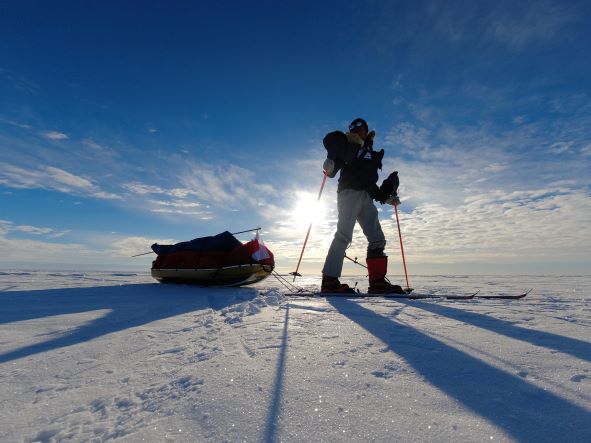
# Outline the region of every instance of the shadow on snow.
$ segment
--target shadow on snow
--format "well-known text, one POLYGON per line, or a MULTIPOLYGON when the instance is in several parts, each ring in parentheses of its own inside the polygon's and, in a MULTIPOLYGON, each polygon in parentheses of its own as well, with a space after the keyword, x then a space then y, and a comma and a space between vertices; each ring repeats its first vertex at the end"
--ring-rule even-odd
POLYGON ((510 322, 482 314, 454 308, 447 306, 422 302, 412 303, 412 306, 428 311, 432 313, 450 318, 518 340, 564 353, 586 361, 591 362, 591 343, 576 339, 552 333, 538 330, 530 329, 515 325, 510 322))
POLYGON ((0 294, 0 324, 37 319, 60 315, 81 313, 99 310, 110 310, 107 314, 54 339, 22 347, 0 355, 0 364, 40 353, 81 343, 112 333, 121 331, 178 315, 205 309, 220 310, 230 305, 255 298, 257 294, 256 289, 234 288, 202 288, 184 285, 140 284, 130 284, 114 286, 26 291, 18 291, 0 294))
POLYGON ((387 344, 390 350, 403 358, 428 382, 519 441, 541 442, 546 441, 562 441, 568 436, 569 441, 591 441, 591 413, 587 410, 491 365, 452 347, 417 330, 375 312, 347 299, 328 299, 336 310, 358 324, 377 338, 387 344))
POLYGON ((277 363, 276 374, 273 386, 274 386, 273 396, 271 400, 269 411, 266 422, 265 430, 265 434, 262 440, 266 443, 271 443, 277 441, 277 435, 281 410, 282 392, 284 380, 286 358, 288 342, 288 333, 289 311, 290 306, 288 303, 285 308, 284 324, 279 354, 277 363))

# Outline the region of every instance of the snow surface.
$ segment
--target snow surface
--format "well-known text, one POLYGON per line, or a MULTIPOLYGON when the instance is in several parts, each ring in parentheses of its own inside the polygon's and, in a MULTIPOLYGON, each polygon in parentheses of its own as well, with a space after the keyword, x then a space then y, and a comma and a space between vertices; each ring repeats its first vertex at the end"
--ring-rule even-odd
MULTIPOLYGON (((95 273, 0 271, 0 442, 107 441, 189 442, 214 441, 302 441, 500 442, 590 442, 591 434, 591 276, 550 277, 546 276, 445 276, 413 277, 412 283, 419 289, 466 293, 478 288, 484 293, 517 293, 531 287, 537 288, 526 299, 515 301, 477 299, 469 301, 436 300, 328 299, 286 298, 284 290, 272 277, 252 288, 208 288, 158 284, 145 273, 95 273)), ((312 288, 319 280, 309 278, 297 283, 312 288)))

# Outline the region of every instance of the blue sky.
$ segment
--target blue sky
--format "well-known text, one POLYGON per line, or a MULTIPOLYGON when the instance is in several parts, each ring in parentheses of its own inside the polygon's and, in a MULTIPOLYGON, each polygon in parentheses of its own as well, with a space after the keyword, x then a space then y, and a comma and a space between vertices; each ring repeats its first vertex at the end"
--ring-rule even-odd
MULTIPOLYGON (((585 1, 416 2, 221 2, 38 2, 7 2, 0 6, 0 220, 0 268, 24 267, 106 269, 149 267, 150 257, 130 259, 131 254, 147 251, 152 242, 179 241, 199 236, 262 226, 268 246, 275 251, 280 271, 294 270, 311 212, 317 215, 303 269, 312 275, 319 272, 336 224, 336 180, 329 181, 317 212, 312 204, 322 179, 323 136, 362 115, 377 132, 376 146, 386 150, 383 176, 398 169, 401 180, 401 223, 411 273, 589 273, 591 261, 591 197, 589 192, 591 164, 591 106, 590 3, 585 1)), ((397 237, 391 208, 383 207, 380 212, 393 274, 401 272, 397 237)), ((350 254, 362 258, 366 241, 358 230, 350 254)))

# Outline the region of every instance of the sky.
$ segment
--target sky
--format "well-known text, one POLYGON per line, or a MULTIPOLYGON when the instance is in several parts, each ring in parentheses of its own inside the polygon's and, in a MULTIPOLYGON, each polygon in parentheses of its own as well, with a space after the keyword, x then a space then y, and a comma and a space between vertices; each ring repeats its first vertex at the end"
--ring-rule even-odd
MULTIPOLYGON (((26 1, 0 3, 0 249, 0 268, 108 270, 148 269, 154 256, 130 257, 150 250, 150 245, 259 227, 281 273, 295 270, 309 222, 314 221, 301 269, 305 275, 318 275, 336 227, 336 181, 330 178, 317 205, 325 150, 321 142, 326 132, 345 130, 352 119, 363 116, 377 133, 375 147, 386 151, 381 179, 396 169, 400 178, 400 222, 409 274, 589 274, 591 267, 591 29, 591 1, 487 1, 229 2, 174 1, 54 2, 26 1)), ((393 275, 402 274, 401 255, 393 208, 377 204, 393 275)), ((358 227, 347 255, 364 260, 367 242, 358 227)), ((364 270, 348 263, 343 272, 354 275, 364 270)), ((253 234, 239 235, 246 242, 253 234)))

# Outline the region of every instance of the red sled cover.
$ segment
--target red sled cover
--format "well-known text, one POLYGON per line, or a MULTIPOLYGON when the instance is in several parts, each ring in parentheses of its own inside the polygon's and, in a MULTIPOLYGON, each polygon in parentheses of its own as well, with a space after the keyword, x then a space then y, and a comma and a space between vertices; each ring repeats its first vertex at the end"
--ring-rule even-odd
POLYGON ((268 265, 274 267, 274 255, 264 244, 260 239, 257 231, 257 234, 254 239, 244 244, 236 240, 239 245, 228 251, 220 250, 173 250, 174 252, 159 254, 152 264, 152 269, 215 269, 223 267, 250 264, 255 264, 268 265))

